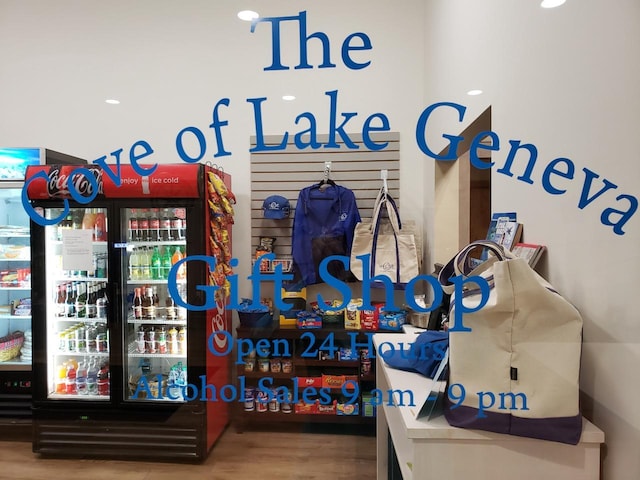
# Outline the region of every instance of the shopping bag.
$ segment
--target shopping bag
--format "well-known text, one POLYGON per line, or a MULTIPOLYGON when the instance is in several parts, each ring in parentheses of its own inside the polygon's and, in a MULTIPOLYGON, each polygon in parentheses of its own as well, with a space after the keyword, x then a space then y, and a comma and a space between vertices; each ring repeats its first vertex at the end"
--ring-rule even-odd
MULTIPOLYGON (((521 258, 517 258, 493 242, 477 241, 462 249, 440 272, 439 279, 444 289, 452 294, 449 320, 454 318, 457 303, 450 278, 458 275, 483 277, 489 287, 488 299, 483 307, 462 317, 462 325, 453 325, 449 333, 449 372, 448 403, 445 414, 450 425, 575 444, 580 440, 582 419, 579 408, 579 383, 582 325, 581 314, 521 258), (467 269, 469 252, 478 247, 489 249, 490 258, 471 271, 467 269)), ((472 286, 462 293, 462 305, 469 311, 481 304, 481 290, 472 286)))
POLYGON ((396 288, 401 288, 419 274, 421 257, 420 237, 414 222, 401 222, 397 207, 393 199, 385 192, 381 191, 376 199, 372 221, 363 221, 356 224, 350 257, 350 270, 358 280, 363 280, 367 271, 368 277, 383 276, 389 278, 396 288), (384 212, 388 213, 386 217, 382 217, 384 212))

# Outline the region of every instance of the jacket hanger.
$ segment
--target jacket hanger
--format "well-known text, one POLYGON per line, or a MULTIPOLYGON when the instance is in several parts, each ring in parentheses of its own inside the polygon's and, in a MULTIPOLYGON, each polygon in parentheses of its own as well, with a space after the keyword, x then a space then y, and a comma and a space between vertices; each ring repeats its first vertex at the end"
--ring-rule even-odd
POLYGON ((336 186, 336 183, 330 179, 331 165, 331 161, 326 161, 325 164, 323 180, 315 186, 322 191, 326 190, 330 186, 336 186))

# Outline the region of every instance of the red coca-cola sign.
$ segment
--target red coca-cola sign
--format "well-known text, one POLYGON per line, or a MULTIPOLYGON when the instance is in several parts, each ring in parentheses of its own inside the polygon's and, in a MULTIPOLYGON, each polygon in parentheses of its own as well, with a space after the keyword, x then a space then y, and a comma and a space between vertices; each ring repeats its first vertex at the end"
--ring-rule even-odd
POLYGON ((222 295, 216 294, 216 305, 215 309, 210 310, 211 318, 211 326, 212 334, 214 334, 213 342, 213 346, 218 355, 225 355, 228 351, 228 336, 221 332, 226 332, 225 311, 225 301, 222 295))
POLYGON ((89 165, 48 165, 44 166, 31 166, 27 168, 26 175, 28 199, 73 199, 72 189, 78 196, 92 200, 103 196, 103 173, 101 167, 89 165))

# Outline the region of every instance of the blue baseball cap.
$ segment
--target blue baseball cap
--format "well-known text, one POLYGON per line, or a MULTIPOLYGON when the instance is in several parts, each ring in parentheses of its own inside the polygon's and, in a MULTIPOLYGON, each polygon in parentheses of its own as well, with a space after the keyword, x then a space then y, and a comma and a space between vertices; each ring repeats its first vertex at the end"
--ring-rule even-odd
POLYGON ((289 200, 284 197, 277 195, 273 195, 268 197, 264 200, 262 208, 264 214, 264 218, 271 219, 283 219, 289 217, 290 213, 290 205, 289 200))

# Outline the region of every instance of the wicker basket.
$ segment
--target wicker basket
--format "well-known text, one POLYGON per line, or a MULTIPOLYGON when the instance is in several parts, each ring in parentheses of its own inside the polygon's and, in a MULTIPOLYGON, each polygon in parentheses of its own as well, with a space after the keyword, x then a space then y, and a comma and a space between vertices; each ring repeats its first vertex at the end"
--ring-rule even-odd
MULTIPOLYGON (((150 374, 145 376, 147 381, 148 389, 151 394, 152 399, 157 399, 165 396, 168 377, 167 375, 162 375, 162 385, 159 384, 156 374, 150 374)), ((139 374, 138 376, 129 378, 129 389, 130 397, 134 395, 140 384, 141 377, 139 374)), ((147 399, 147 394, 146 389, 141 385, 137 397, 139 399, 147 399)))
POLYGON ((24 333, 20 331, 16 331, 9 335, 0 338, 0 362, 4 362, 12 359, 19 355, 22 346, 24 342, 24 333))

